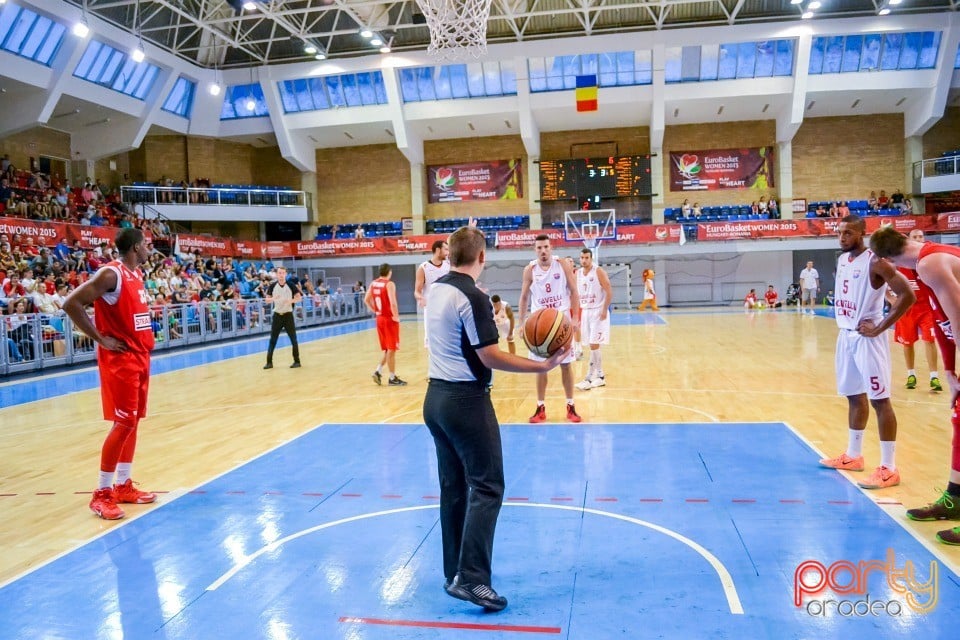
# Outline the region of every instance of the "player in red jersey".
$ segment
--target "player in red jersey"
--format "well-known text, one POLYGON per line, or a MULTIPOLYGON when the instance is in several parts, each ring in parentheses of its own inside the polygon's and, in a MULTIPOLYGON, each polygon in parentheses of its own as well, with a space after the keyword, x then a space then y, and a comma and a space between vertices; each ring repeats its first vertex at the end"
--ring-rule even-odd
MULTIPOLYGON (((917 284, 917 276, 914 270, 902 267, 897 268, 907 278, 916 296, 916 302, 895 325, 895 340, 903 346, 906 366, 908 370, 906 389, 916 389, 917 381, 915 366, 915 344, 919 338, 924 344, 926 357, 930 373, 930 389, 937 392, 942 391, 942 385, 938 377, 933 314, 926 295, 917 284)), ((924 232, 920 229, 913 229, 909 234, 910 239, 921 243, 925 242, 924 232)))
POLYGON ((771 309, 781 307, 782 303, 779 299, 777 291, 775 290, 774 285, 770 284, 767 290, 764 295, 767 307, 771 309))
POLYGON ((124 513, 117 503, 151 504, 156 498, 155 494, 138 490, 131 479, 131 468, 136 444, 138 423, 146 414, 150 367, 150 356, 154 343, 149 305, 151 299, 145 289, 139 269, 149 255, 148 244, 141 231, 135 228, 124 228, 117 233, 115 243, 121 257, 102 266, 91 279, 80 286, 66 298, 63 308, 77 329, 98 343, 97 356, 101 382, 101 391, 104 419, 114 422, 102 446, 98 488, 94 493, 89 505, 92 511, 102 518, 110 520, 122 518, 124 513), (84 308, 92 303, 94 307, 96 321, 91 321, 84 308))
MULTIPOLYGON (((956 371, 956 340, 953 327, 960 327, 960 248, 931 242, 921 243, 907 238, 888 225, 872 234, 870 245, 875 254, 888 260, 897 266, 916 270, 918 288, 926 295, 935 320, 934 329, 951 394, 952 422, 953 432, 951 466, 947 488, 935 502, 925 507, 907 510, 907 516, 916 521, 960 520, 960 407, 958 401, 960 386, 956 371)), ((960 546, 960 526, 938 532, 937 537, 943 543, 960 546)))
POLYGON ((364 300, 365 304, 372 313, 376 314, 377 330, 380 347, 383 351, 383 356, 377 368, 373 374, 373 380, 377 385, 382 385, 382 369, 385 364, 390 374, 388 385, 393 386, 402 386, 408 384, 395 375, 395 354, 399 347, 399 314, 395 283, 391 281, 392 270, 389 264, 385 263, 379 267, 379 277, 372 282, 368 288, 364 300))

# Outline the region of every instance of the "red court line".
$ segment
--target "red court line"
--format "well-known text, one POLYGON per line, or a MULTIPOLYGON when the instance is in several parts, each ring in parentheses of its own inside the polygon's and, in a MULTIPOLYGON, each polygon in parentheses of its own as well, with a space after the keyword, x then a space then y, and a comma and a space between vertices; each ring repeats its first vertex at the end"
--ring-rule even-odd
POLYGON ((782 499, 778 501, 783 504, 804 504, 805 501, 801 499, 782 499))
POLYGON ((829 500, 827 504, 842 505, 849 505, 853 503, 850 501, 833 500, 829 500))
POLYGON ((506 501, 529 501, 529 497, 508 497, 507 496, 506 501))
POLYGON ((311 492, 305 492, 301 495, 307 496, 320 497, 324 495, 323 493, 311 492))
POLYGON ((75 490, 74 495, 88 495, 92 494, 92 491, 76 491, 75 490))
POLYGON ((877 504, 880 505, 902 505, 903 503, 899 501, 878 501, 877 504))
POLYGON ((187 493, 194 494, 205 494, 208 492, 204 490, 193 490, 187 493))
POLYGON ((688 498, 685 502, 692 503, 708 503, 709 501, 708 499, 700 498, 688 498))
POLYGON ((734 503, 756 503, 757 501, 758 500, 752 499, 732 499, 733 504, 734 503))
POLYGON ((345 623, 357 623, 386 626, 411 627, 443 629, 451 629, 489 631, 518 632, 552 634, 560 635, 561 627, 547 627, 520 625, 465 623, 429 621, 399 620, 353 617, 341 617, 338 622, 345 623))
POLYGON ((651 503, 662 503, 664 499, 660 498, 642 498, 641 497, 640 502, 651 503))
POLYGON ((551 501, 573 501, 573 497, 553 497, 552 496, 551 501))
POLYGON ((362 497, 362 494, 356 493, 343 493, 342 492, 341 497, 350 498, 362 497))
POLYGON ((152 491, 152 493, 159 494, 166 494, 170 493, 169 490, 154 490, 156 491, 152 491))
POLYGON ((283 495, 283 492, 279 491, 266 491, 262 494, 265 495, 283 495))
POLYGON ((618 502, 618 499, 615 497, 598 497, 594 499, 597 502, 618 502))
POLYGON ((421 497, 426 500, 439 500, 441 496, 433 495, 425 495, 421 497))
POLYGON ((398 499, 402 498, 402 495, 394 494, 383 494, 380 498, 387 499, 398 499))
POLYGON ((13 493, 2 493, 1 495, 0 493, 0 497, 14 497, 18 495, 19 494, 13 493))
POLYGON ((55 492, 36 492, 36 494, 34 495, 41 496, 49 496, 56 495, 55 492))
POLYGON ((246 491, 227 491, 226 493, 229 495, 245 495, 246 491))

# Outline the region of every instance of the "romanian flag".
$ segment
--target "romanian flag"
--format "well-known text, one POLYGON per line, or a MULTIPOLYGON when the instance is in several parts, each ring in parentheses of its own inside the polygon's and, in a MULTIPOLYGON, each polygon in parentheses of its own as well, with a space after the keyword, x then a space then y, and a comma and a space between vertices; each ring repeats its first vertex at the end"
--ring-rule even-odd
POLYGON ((597 77, 594 73, 593 75, 580 75, 576 76, 576 107, 578 112, 598 111, 598 88, 597 77))

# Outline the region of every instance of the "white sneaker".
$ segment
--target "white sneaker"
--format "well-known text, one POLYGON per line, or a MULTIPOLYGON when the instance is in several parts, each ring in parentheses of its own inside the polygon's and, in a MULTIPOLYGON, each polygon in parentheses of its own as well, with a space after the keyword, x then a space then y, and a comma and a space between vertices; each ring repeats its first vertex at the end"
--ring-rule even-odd
POLYGON ((594 387, 594 383, 591 379, 587 378, 582 381, 576 384, 575 387, 580 390, 589 390, 594 387))
POLYGON ((590 381, 591 388, 601 387, 605 386, 605 377, 601 376, 593 379, 594 380, 590 381))

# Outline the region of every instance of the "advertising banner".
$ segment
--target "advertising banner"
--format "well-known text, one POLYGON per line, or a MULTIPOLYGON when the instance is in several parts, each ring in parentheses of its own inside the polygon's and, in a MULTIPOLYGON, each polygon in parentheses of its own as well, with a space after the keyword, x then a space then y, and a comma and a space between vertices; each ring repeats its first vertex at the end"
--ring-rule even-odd
MULTIPOLYGON (((603 244, 679 243, 683 225, 675 224, 663 224, 661 225, 630 225, 617 227, 617 240, 605 240, 603 244)), ((534 230, 500 231, 496 233, 496 247, 500 249, 508 249, 532 247, 538 235, 545 234, 550 238, 552 247, 582 247, 583 243, 579 241, 565 242, 563 231, 558 229, 534 230)))
MULTIPOLYGON (((697 224, 697 240, 702 241, 715 241, 762 238, 815 237, 836 234, 841 218, 801 218, 789 220, 730 221, 701 223, 697 224)), ((868 234, 887 224, 893 225, 895 229, 905 234, 916 228, 926 231, 934 231, 938 229, 937 216, 873 216, 865 218, 868 234)), ((958 215, 958 223, 957 230, 960 230, 960 215, 958 215)))
POLYGON ((688 191, 736 189, 757 189, 761 190, 775 187, 774 147, 770 146, 755 148, 703 150, 670 152, 670 191, 688 191))
MULTIPOLYGON (((67 223, 38 221, 16 218, 0 218, 0 234, 6 234, 13 242, 13 236, 32 237, 35 245, 41 245, 51 248, 63 237, 72 246, 78 239, 84 248, 90 248, 98 246, 102 242, 112 244, 120 228, 114 227, 102 227, 67 223)), ((145 233, 146 238, 150 239, 150 233, 145 233)))
POLYGON ((522 164, 520 159, 513 159, 463 164, 427 166, 428 195, 430 203, 495 200, 515 200, 523 197, 523 187, 522 164))

